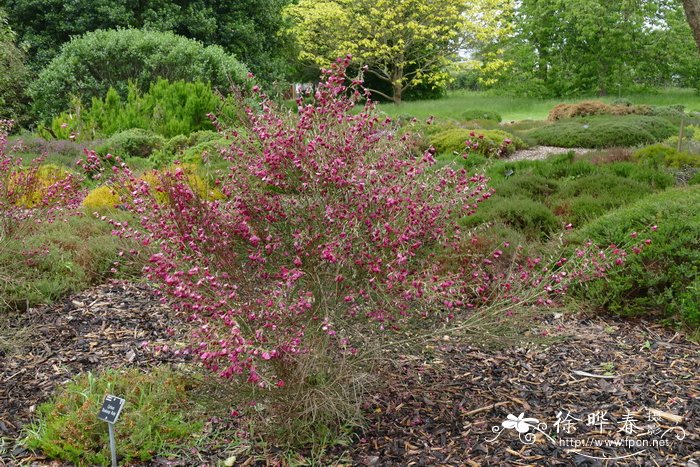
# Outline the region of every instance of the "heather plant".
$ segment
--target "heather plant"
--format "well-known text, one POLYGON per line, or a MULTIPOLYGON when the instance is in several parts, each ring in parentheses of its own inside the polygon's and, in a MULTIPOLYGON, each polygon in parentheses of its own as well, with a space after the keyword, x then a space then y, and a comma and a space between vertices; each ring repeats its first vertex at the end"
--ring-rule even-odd
MULTIPOLYGON (((9 154, 8 149, 7 133, 13 124, 9 121, 0 121, 0 256, 14 258, 14 264, 28 255, 39 259, 44 251, 40 248, 32 252, 27 252, 22 245, 22 241, 30 229, 38 223, 50 222, 75 213, 82 198, 82 192, 80 186, 80 177, 56 167, 42 165, 42 158, 37 158, 27 166, 22 165, 22 159, 9 154)), ((0 260, 0 278, 2 278, 2 301, 7 302, 6 290, 15 286, 16 279, 6 267, 6 262, 0 260)))
MULTIPOLYGON (((478 205, 492 195, 484 176, 448 166, 436 167, 431 149, 416 157, 409 136, 396 137, 390 119, 380 118, 369 101, 358 111, 354 109, 363 94, 345 84, 346 59, 327 72, 310 105, 298 100, 298 113, 281 112, 261 93, 259 109, 248 108, 245 134, 232 133, 233 143, 224 153, 231 170, 219 185, 224 199, 206 199, 188 184, 185 170, 160 171, 157 180, 138 179, 122 162, 114 166, 111 184, 118 191, 123 207, 140 215, 139 227, 114 222, 120 235, 158 246, 160 252, 152 256, 146 273, 179 312, 188 315, 193 325, 190 351, 208 368, 225 378, 249 384, 269 425, 290 427, 292 437, 304 419, 312 432, 304 440, 315 440, 313 430, 337 429, 354 412, 344 409, 360 392, 354 372, 339 373, 360 349, 363 337, 400 326, 411 320, 454 319, 459 314, 477 314, 487 307, 490 311, 551 303, 554 296, 565 291, 569 282, 599 275, 623 256, 618 253, 608 256, 591 245, 576 252, 580 262, 559 258, 553 262, 514 255, 517 260, 505 265, 499 261, 504 251, 493 251, 485 258, 471 253, 473 240, 459 226, 458 220, 476 212, 478 205)), ((100 157, 91 152, 84 164, 89 171, 100 166, 100 157)))

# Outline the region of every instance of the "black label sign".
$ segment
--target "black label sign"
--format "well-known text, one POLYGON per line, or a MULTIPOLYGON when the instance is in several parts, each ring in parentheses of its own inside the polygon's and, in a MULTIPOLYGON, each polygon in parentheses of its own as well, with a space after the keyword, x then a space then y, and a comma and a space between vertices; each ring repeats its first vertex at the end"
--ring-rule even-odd
POLYGON ((120 413, 125 403, 124 399, 111 395, 107 395, 105 399, 98 415, 98 419, 102 420, 109 423, 116 423, 120 413))

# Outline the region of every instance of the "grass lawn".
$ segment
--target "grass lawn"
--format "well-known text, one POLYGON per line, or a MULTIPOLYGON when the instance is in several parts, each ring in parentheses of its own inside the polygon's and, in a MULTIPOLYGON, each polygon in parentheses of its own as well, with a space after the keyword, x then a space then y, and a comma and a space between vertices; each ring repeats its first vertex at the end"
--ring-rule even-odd
MULTIPOLYGON (((494 95, 486 92, 464 91, 451 91, 445 98, 438 100, 432 100, 405 102, 398 106, 388 103, 379 106, 382 111, 392 116, 403 115, 410 115, 422 119, 427 118, 432 115, 438 117, 460 118, 461 113, 469 109, 492 110, 502 115, 504 121, 532 119, 537 120, 545 119, 550 109, 560 103, 569 103, 595 99, 611 102, 619 97, 615 95, 601 98, 595 97, 585 97, 570 99, 544 99, 509 97, 494 95)), ((635 104, 664 105, 684 104, 689 111, 700 111, 700 95, 693 89, 668 88, 660 90, 656 93, 630 95, 621 97, 635 104)))

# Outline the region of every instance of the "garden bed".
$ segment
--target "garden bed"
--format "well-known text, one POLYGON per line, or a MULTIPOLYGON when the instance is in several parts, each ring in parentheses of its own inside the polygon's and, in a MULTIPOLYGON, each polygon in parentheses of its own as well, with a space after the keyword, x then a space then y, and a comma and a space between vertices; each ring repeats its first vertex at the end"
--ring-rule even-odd
MULTIPOLYGON (((600 465, 591 457, 620 457, 644 451, 620 461, 616 465, 697 465, 700 448, 700 375, 700 346, 669 329, 641 321, 612 321, 587 316, 549 313, 537 319, 518 344, 497 348, 472 345, 482 339, 441 336, 426 341, 395 359, 383 373, 383 389, 367 397, 364 408, 367 424, 353 445, 332 449, 325 461, 351 465, 600 465), (585 441, 644 437, 637 433, 628 436, 616 430, 629 409, 637 418, 639 427, 647 428, 646 408, 658 410, 662 430, 673 429, 666 436, 670 447, 624 448, 557 446, 540 434, 532 445, 521 443, 515 430, 505 430, 496 441, 489 442, 508 415, 533 417, 549 425, 543 432, 553 435, 558 411, 580 418, 575 433, 560 437, 585 441), (587 417, 594 412, 606 411, 610 429, 601 433, 587 424, 587 417), (683 428, 684 440, 670 439, 681 431, 672 427, 683 428)), ((6 451, 1 459, 9 464, 20 461, 49 464, 40 454, 9 446, 9 441, 17 437, 23 425, 30 421, 38 404, 48 399, 57 387, 80 372, 123 367, 149 368, 159 364, 184 362, 182 358, 156 351, 159 346, 177 344, 170 335, 181 326, 148 288, 139 284, 115 283, 85 291, 53 305, 32 309, 12 325, 15 335, 28 328, 17 350, 6 349, 0 365, 0 439, 5 439, 6 451)), ((252 449, 233 450, 233 444, 210 440, 174 459, 156 458, 148 465, 189 465, 193 462, 214 464, 225 459, 246 465, 267 464, 274 452, 259 453, 252 449)), ((209 421, 207 430, 222 430, 231 425, 226 421, 209 421)))

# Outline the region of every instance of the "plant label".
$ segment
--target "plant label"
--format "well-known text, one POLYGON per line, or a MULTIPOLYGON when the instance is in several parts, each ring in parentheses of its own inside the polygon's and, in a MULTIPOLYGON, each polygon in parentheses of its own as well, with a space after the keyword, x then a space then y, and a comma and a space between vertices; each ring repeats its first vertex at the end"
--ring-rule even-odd
POLYGON ((111 424, 115 424, 125 403, 124 399, 111 395, 107 395, 105 399, 98 415, 98 419, 102 420, 111 424))

